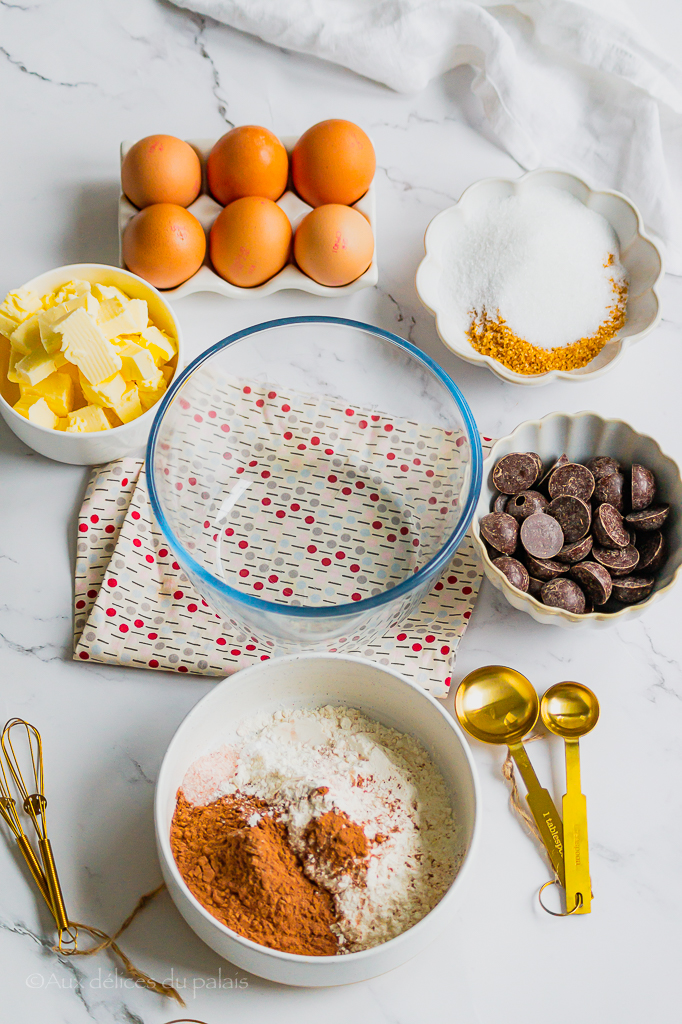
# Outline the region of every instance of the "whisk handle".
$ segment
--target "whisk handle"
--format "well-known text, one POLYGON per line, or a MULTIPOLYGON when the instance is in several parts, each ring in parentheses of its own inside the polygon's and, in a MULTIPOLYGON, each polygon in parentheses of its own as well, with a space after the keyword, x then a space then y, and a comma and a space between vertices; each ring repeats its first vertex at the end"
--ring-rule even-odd
POLYGON ((30 872, 50 910, 54 914, 52 900, 45 875, 36 855, 29 841, 26 836, 22 834, 16 837, 16 841, 22 853, 30 872))
POLYGON ((68 930, 69 921, 58 876, 51 845, 50 840, 40 838, 39 846, 54 916, 58 927, 61 931, 68 930))

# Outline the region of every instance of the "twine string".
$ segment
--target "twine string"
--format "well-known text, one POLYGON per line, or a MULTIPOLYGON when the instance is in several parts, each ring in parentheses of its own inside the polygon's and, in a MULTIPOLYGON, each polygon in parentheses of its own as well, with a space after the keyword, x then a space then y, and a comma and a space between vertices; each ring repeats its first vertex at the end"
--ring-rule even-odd
POLYGON ((59 946, 53 947, 53 951, 65 956, 91 956, 108 949, 121 961, 129 975, 136 981, 140 982, 148 989, 166 997, 175 999, 183 1008, 186 1004, 174 986, 155 980, 135 966, 116 941, 131 924, 142 910, 161 892, 166 888, 163 882, 158 887, 142 896, 132 911, 112 936, 98 928, 78 922, 70 921, 70 926, 80 932, 86 932, 99 942, 88 949, 79 949, 77 943, 71 948, 62 947, 61 937, 59 946))
MULTIPOLYGON (((510 787, 510 795, 509 799, 511 808, 527 831, 539 844, 550 868, 557 882, 559 880, 555 870, 548 857, 542 838, 533 818, 522 801, 517 782, 512 755, 509 750, 501 769, 502 776, 510 787)), ((542 738, 542 733, 533 733, 523 741, 527 743, 542 738)))

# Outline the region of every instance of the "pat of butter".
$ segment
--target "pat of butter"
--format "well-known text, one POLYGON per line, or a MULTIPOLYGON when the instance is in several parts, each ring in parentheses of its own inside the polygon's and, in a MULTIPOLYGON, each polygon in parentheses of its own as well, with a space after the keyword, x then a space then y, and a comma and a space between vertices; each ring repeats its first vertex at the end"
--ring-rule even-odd
POLYGON ((139 395, 142 406, 145 411, 149 409, 161 399, 166 390, 166 383, 162 376, 159 384, 157 388, 152 390, 144 390, 139 386, 139 395))
POLYGON ((115 408, 122 398, 126 388, 126 382, 120 373, 117 373, 96 385, 91 385, 84 376, 80 374, 80 383, 84 396, 90 404, 115 408))
POLYGON ((45 308, 58 305, 72 298, 83 296, 91 292, 91 286, 90 282, 82 280, 73 280, 66 283, 53 293, 43 297, 42 304, 45 308))
POLYGON ((83 308, 79 308, 70 314, 63 320, 54 325, 54 329, 63 336, 61 351, 68 361, 74 363, 91 384, 97 384, 110 377, 121 369, 121 360, 112 344, 103 334, 100 328, 83 308))
POLYGON ((176 347, 170 337, 169 337, 155 326, 148 326, 141 332, 141 336, 146 347, 150 352, 157 365, 162 362, 166 362, 171 359, 176 353, 176 347))
POLYGON ((67 417, 67 424, 65 428, 67 432, 91 432, 110 429, 110 424, 103 410, 99 406, 89 405, 81 409, 69 413, 67 417))
POLYGON ((21 386, 22 397, 28 396, 43 397, 55 416, 64 417, 74 408, 74 382, 69 374, 56 371, 34 386, 21 386))
POLYGON ((18 383, 34 386, 52 374, 55 370, 55 359, 41 348, 19 360, 14 367, 18 383))
POLYGON ((102 302, 112 299, 118 299, 124 308, 129 303, 130 299, 125 293, 115 286, 110 286, 94 283, 91 285, 93 294, 102 302))
POLYGON ((169 384, 173 377, 175 372, 175 368, 169 365, 165 365, 161 367, 161 371, 165 380, 167 385, 169 384))
POLYGON ((116 295, 100 302, 98 320, 100 324, 111 320, 123 313, 125 307, 121 301, 116 295))
POLYGON ((41 313, 35 313, 30 316, 17 327, 10 336, 10 340, 13 347, 24 355, 27 355, 40 346, 41 339, 39 321, 41 313))
POLYGON ((60 349, 63 339, 61 334, 54 329, 54 325, 63 319, 78 308, 84 307, 89 313, 92 308, 92 303, 96 301, 89 292, 82 296, 77 296, 62 303, 40 312, 38 316, 41 342, 47 352, 54 353, 60 349))
POLYGON ((5 315, 19 323, 40 309, 41 305, 41 301, 38 295, 25 287, 9 292, 0 306, 0 313, 5 315))
POLYGON ((26 418, 31 422, 43 427, 53 429, 57 426, 58 418, 50 408, 44 398, 39 397, 32 395, 23 395, 14 406, 15 411, 26 418))
POLYGON ((4 313, 0 313, 0 334, 8 338, 9 338, 18 326, 18 321, 9 316, 4 313))
POLYGON ((132 299, 128 303, 123 312, 100 325, 105 337, 110 339, 123 335, 140 333, 148 325, 148 312, 146 300, 132 299))
POLYGON ((127 380, 142 381, 153 378, 157 371, 153 357, 147 349, 129 341, 125 346, 119 347, 118 351, 122 362, 122 376, 127 380))
POLYGON ((125 391, 120 402, 114 406, 114 410, 123 423, 127 423, 141 415, 143 411, 137 387, 132 383, 128 383, 125 391))

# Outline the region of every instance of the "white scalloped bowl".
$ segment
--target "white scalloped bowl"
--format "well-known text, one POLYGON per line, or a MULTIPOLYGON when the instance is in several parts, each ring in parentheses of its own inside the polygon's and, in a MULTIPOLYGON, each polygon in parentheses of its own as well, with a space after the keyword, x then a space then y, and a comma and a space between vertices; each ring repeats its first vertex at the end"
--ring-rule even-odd
POLYGON ((639 617, 662 597, 670 591, 679 577, 682 564, 682 481, 679 468, 673 459, 663 453, 656 441, 635 431, 631 426, 621 420, 607 420, 592 412, 581 412, 576 414, 553 413, 541 419, 522 423, 509 435, 497 441, 483 465, 483 482, 481 494, 472 525, 472 532, 481 556, 486 577, 506 598, 513 607, 528 614, 539 623, 558 625, 565 628, 601 629, 639 617), (572 461, 582 462, 595 455, 612 455, 627 466, 637 461, 650 468, 656 477, 657 496, 672 506, 665 530, 669 547, 667 559, 659 573, 652 593, 645 601, 625 607, 615 613, 595 612, 581 615, 545 605, 529 594, 518 591, 492 563, 480 535, 479 523, 482 516, 490 512, 492 500, 497 492, 492 482, 493 468, 502 456, 519 451, 535 451, 546 465, 565 452, 572 461))
POLYGON ((529 172, 517 180, 494 178, 482 180, 467 188, 457 203, 438 214, 430 223, 425 234, 425 257, 417 270, 416 289, 422 304, 435 316, 437 331, 444 345, 456 355, 468 362, 487 367, 502 380, 526 386, 539 386, 558 380, 581 382, 599 377, 618 364, 630 346, 652 331, 660 321, 660 303, 656 287, 663 273, 662 258, 655 244, 645 233, 640 213, 630 199, 615 191, 596 191, 576 176, 559 170, 542 169, 529 172), (462 220, 468 212, 478 209, 492 201, 529 191, 540 186, 550 186, 567 191, 586 206, 604 217, 615 231, 620 249, 620 261, 626 269, 629 285, 625 325, 586 367, 568 371, 553 371, 532 376, 519 375, 492 358, 475 351, 465 333, 444 310, 439 296, 443 254, 454 225, 462 220))

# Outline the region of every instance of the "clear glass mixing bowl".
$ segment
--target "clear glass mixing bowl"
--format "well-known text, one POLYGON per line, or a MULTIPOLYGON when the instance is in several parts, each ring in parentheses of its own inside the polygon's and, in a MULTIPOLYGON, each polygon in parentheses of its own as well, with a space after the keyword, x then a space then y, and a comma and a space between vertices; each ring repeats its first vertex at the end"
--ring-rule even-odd
POLYGON ((338 317, 312 316, 273 320, 233 334, 207 350, 186 368, 161 403, 151 431, 147 454, 147 475, 153 512, 181 567, 210 607, 223 618, 266 643, 275 654, 301 650, 344 650, 382 634, 410 615, 446 568, 468 529, 481 488, 482 458, 480 439, 470 408, 448 374, 413 345, 382 329, 338 317))

